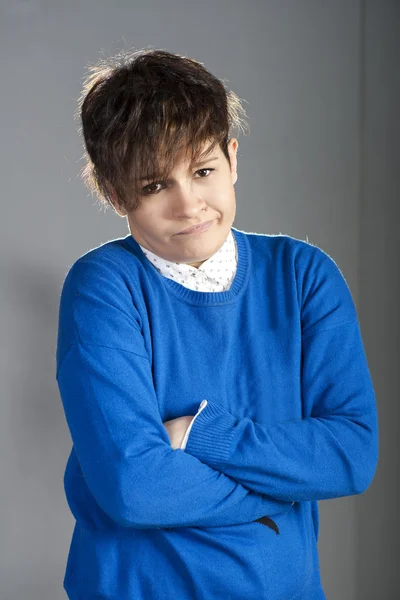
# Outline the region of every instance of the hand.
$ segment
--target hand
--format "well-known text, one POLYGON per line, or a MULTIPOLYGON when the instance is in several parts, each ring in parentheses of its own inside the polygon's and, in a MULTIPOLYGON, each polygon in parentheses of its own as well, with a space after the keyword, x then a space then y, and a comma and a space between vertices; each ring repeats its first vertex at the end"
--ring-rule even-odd
POLYGON ((190 416, 185 416, 179 417, 162 423, 166 429, 169 436, 172 448, 175 449, 180 448, 184 437, 188 427, 192 420, 194 415, 190 416))

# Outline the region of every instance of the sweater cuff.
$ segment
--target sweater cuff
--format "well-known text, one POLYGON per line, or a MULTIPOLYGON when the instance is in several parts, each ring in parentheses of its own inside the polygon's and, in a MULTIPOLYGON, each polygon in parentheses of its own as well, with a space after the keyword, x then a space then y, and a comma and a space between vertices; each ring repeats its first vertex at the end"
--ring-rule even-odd
POLYGON ((186 444, 185 451, 211 466, 211 464, 217 465, 226 461, 230 453, 232 440, 235 432, 235 426, 239 421, 239 419, 217 404, 207 401, 201 412, 197 416, 192 425, 186 444))

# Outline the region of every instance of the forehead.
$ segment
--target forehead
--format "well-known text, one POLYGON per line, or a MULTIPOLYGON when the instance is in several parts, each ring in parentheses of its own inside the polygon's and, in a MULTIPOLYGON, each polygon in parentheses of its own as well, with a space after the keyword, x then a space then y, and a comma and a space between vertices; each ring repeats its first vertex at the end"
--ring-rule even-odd
MULTIPOLYGON (((202 144, 198 152, 198 156, 194 164, 196 165, 203 161, 215 156, 219 156, 220 150, 219 144, 215 144, 214 148, 211 151, 212 142, 208 141, 202 144)), ((189 146, 176 155, 176 164, 189 163, 190 157, 191 155, 189 146)))

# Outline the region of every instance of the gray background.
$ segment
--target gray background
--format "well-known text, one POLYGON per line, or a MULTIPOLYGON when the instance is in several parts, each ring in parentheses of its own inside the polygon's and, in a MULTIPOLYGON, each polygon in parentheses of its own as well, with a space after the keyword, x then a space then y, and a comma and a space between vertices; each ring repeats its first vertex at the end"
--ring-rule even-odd
POLYGON ((103 2, 99 1, 2 0, 0 7, 1 93, 0 99, 1 251, 1 318, 0 519, 0 600, 63 600, 62 582, 74 522, 65 500, 62 479, 71 444, 55 379, 55 352, 59 295, 65 274, 77 257, 103 242, 129 233, 126 220, 97 206, 79 178, 82 148, 73 115, 87 64, 126 48, 157 47, 196 58, 244 99, 252 134, 239 137, 236 227, 245 231, 288 234, 320 246, 338 262, 353 292, 377 398, 380 434, 380 459, 374 481, 363 495, 320 502, 320 554, 322 582, 329 600, 387 600, 399 598, 397 484, 399 469, 398 414, 399 313, 398 309, 399 211, 400 2, 386 0, 196 1, 103 2))

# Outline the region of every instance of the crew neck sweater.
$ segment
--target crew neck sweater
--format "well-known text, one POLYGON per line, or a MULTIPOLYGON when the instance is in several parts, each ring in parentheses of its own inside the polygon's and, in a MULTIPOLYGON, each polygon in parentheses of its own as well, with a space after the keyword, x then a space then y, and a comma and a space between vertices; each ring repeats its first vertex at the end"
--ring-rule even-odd
MULTIPOLYGON (((140 244, 139 245, 145 256, 156 269, 165 277, 178 282, 186 288, 198 291, 207 292, 216 292, 229 290, 236 273, 238 252, 236 240, 231 230, 220 249, 205 261, 198 268, 188 264, 170 261, 154 253, 140 244)), ((184 450, 186 447, 188 436, 195 420, 207 403, 206 399, 201 401, 196 414, 190 422, 182 441, 180 448, 184 450)))
POLYGON ((210 600, 214 598, 276 600, 318 600, 326 598, 321 582, 317 547, 319 526, 318 501, 363 493, 373 480, 378 460, 378 422, 375 395, 354 302, 348 285, 336 262, 319 247, 291 236, 248 233, 232 227, 238 254, 237 268, 229 290, 206 292, 191 289, 157 271, 132 235, 106 242, 78 258, 65 276, 60 297, 56 359, 56 377, 72 443, 64 475, 65 496, 75 521, 63 585, 70 600, 104 598, 116 600, 210 600), (205 398, 207 402, 192 424, 185 448, 172 449, 164 422, 184 415, 194 415, 205 398), (277 529, 264 526, 262 518, 271 518, 277 529))

